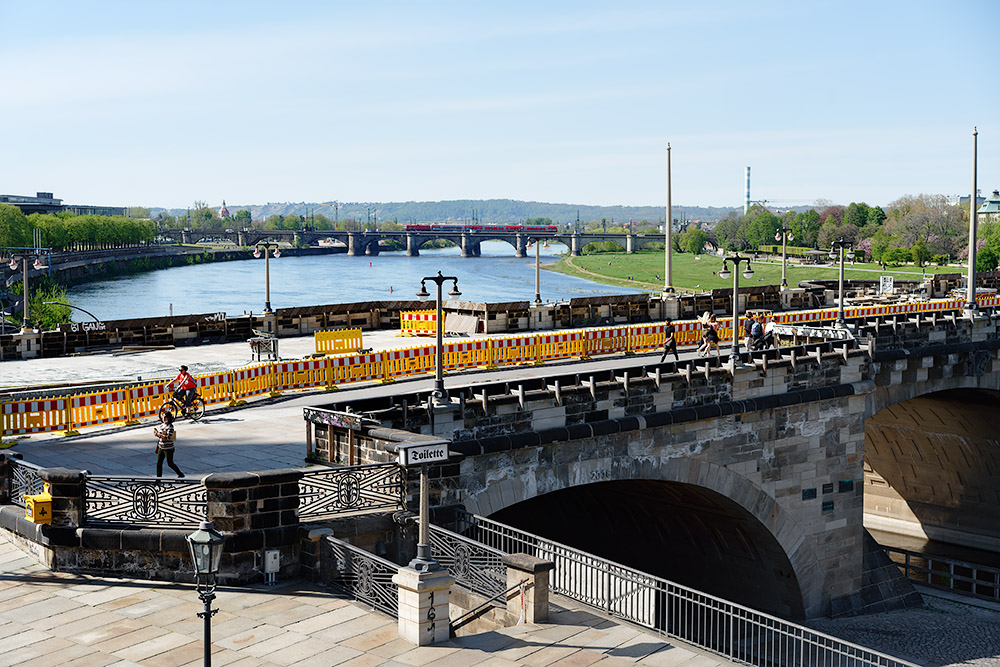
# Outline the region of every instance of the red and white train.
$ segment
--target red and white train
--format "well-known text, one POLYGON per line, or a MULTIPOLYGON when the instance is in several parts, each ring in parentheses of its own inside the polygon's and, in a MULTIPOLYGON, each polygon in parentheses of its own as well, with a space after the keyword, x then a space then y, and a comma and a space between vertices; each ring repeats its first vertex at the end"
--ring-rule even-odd
POLYGON ((502 232, 546 232, 553 233, 558 231, 558 227, 554 225, 499 225, 465 224, 428 223, 424 224, 405 224, 405 231, 443 231, 456 232, 469 231, 502 232))

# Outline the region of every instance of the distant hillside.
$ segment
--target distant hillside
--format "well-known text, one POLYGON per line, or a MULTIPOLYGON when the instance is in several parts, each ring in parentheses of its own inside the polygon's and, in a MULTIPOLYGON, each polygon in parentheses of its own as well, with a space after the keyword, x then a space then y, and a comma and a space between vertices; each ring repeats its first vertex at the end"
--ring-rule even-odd
MULTIPOLYGON (((400 222, 455 221, 470 220, 475 216, 484 223, 518 222, 530 218, 546 217, 559 224, 576 222, 578 214, 581 221, 606 219, 609 224, 641 220, 662 221, 665 214, 663 206, 592 206, 498 199, 486 200, 462 200, 431 202, 339 202, 337 217, 341 219, 350 217, 367 222, 370 210, 380 220, 396 220, 400 222)), ((242 209, 249 209, 254 220, 261 220, 273 215, 287 215, 291 214, 307 216, 311 213, 320 213, 334 219, 334 201, 320 203, 298 202, 270 202, 265 205, 252 204, 244 205, 226 204, 231 214, 242 209)), ((731 211, 743 211, 735 207, 673 206, 674 219, 713 221, 731 211)), ((150 214, 155 215, 165 210, 171 215, 183 214, 186 209, 172 209, 152 208, 150 214)))

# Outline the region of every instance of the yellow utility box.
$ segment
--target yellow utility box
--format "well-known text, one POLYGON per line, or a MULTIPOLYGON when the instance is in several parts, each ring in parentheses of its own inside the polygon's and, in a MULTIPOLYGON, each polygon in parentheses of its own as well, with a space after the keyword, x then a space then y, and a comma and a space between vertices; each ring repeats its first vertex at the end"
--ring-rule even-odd
POLYGON ((43 492, 35 495, 24 494, 25 504, 26 518, 37 524, 51 524, 52 518, 52 497, 49 492, 49 483, 43 484, 43 492))

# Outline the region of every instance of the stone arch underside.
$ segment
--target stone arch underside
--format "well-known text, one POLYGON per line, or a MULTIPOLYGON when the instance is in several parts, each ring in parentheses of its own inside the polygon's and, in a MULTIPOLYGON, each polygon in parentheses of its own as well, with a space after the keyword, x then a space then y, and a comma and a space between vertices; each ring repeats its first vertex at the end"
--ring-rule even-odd
MULTIPOLYGON (((966 387, 913 396, 886 406, 865 421, 865 523, 868 528, 1000 552, 1000 390, 966 387)), ((911 390, 896 395, 906 396, 911 390)))
MULTIPOLYGON (((647 552, 634 554, 624 564, 764 611, 791 618, 812 617, 828 613, 830 600, 824 589, 824 574, 802 531, 775 500, 745 478, 723 466, 694 459, 673 459, 652 463, 648 461, 616 466, 614 461, 591 461, 575 480, 567 479, 553 485, 550 478, 519 486, 500 481, 466 497, 465 506, 472 512, 488 514, 504 523, 506 518, 526 523, 523 529, 575 546, 574 533, 588 536, 578 548, 619 562, 625 551, 615 545, 652 544, 647 552), (601 519, 587 524, 588 513, 601 512, 601 519), (591 473, 606 481, 591 482, 591 473)), ((543 477, 548 471, 539 468, 534 475, 543 477)))

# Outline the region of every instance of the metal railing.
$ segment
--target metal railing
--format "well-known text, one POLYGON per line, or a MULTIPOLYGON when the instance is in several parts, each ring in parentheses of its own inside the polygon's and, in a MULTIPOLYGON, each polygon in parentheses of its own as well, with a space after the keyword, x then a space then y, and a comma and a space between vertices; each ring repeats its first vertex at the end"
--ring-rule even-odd
POLYGON ((884 545, 880 545, 889 557, 912 582, 1000 602, 1000 569, 966 562, 953 559, 884 545))
POLYGON ((555 563, 555 570, 550 575, 551 590, 609 614, 693 644, 731 659, 762 667, 917 667, 910 663, 743 606, 609 561, 479 516, 460 512, 458 529, 467 537, 504 553, 526 553, 555 563))
POLYGON ((299 517, 301 521, 320 521, 347 514, 398 509, 403 507, 404 469, 396 463, 336 468, 314 468, 305 471, 299 482, 299 517))
POLYGON ((398 616, 398 587, 391 579, 399 571, 399 566, 387 560, 328 535, 324 542, 320 555, 322 566, 322 571, 330 573, 329 583, 342 590, 355 600, 361 601, 376 609, 394 617, 398 616))
POLYGON ((180 479, 143 476, 130 476, 87 475, 85 487, 85 524, 94 526, 109 525, 129 525, 140 524, 147 527, 176 528, 198 527, 207 515, 207 499, 206 490, 199 479, 180 479))
POLYGON ((456 583, 470 590, 487 597, 494 597, 502 593, 506 587, 506 567, 502 562, 504 552, 432 524, 429 528, 431 547, 435 559, 455 577, 456 583))
POLYGON ((40 466, 15 458, 8 458, 8 464, 10 472, 8 479, 8 485, 9 503, 21 507, 25 507, 24 495, 34 495, 43 492, 43 482, 39 474, 40 466))

